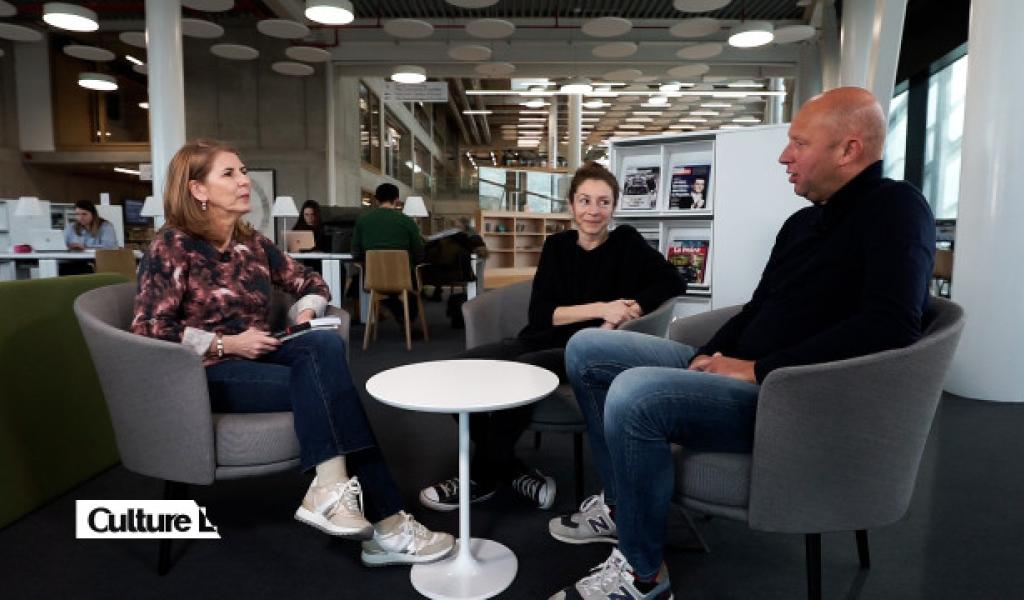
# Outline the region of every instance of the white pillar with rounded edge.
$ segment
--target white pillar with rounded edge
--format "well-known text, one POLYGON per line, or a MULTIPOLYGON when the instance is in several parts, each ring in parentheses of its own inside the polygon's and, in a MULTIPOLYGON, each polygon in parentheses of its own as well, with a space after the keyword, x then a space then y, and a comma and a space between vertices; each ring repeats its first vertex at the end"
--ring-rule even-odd
POLYGON ((557 168, 558 164, 558 147, 559 141, 558 118, 558 102, 556 95, 552 100, 549 110, 548 119, 548 133, 547 137, 548 143, 548 164, 549 168, 557 168))
MULTIPOLYGON (((774 95, 768 97, 766 107, 766 123, 771 124, 778 124, 783 122, 783 103, 785 99, 783 95, 774 95)), ((780 77, 773 77, 768 79, 768 91, 785 91, 784 79, 780 77)))
MULTIPOLYGON (((153 172, 153 196, 162 199, 168 165, 175 152, 185 143, 185 114, 180 0, 145 0, 147 56, 151 160, 153 172)), ((162 215, 154 220, 163 223, 162 215)))
POLYGON ((1017 171, 1024 162, 1024 123, 1019 113, 1024 100, 1024 79, 1008 75, 1019 71, 1020 57, 1024 55, 1024 38, 1020 35, 1019 24, 1024 21, 1024 3, 1017 0, 993 0, 972 3, 969 32, 968 73, 952 292, 952 299, 964 308, 968 319, 946 383, 948 392, 981 400, 1024 402, 1020 373, 1024 364, 1024 348, 1019 333, 1022 324, 1021 307, 1024 303, 1024 281, 1017 272, 1024 261, 1024 248, 1019 231, 1024 219, 1024 180, 1017 171))
POLYGON ((581 161, 582 95, 580 94, 569 94, 567 98, 568 102, 568 121, 567 128, 568 138, 566 160, 567 158, 567 166, 570 174, 580 167, 581 161))
POLYGON ((893 92, 902 36, 907 0, 883 0, 863 1, 856 2, 844 2, 840 37, 841 55, 839 85, 864 87, 874 93, 882 107, 883 114, 887 114, 893 92))
POLYGON ((823 91, 823 69, 820 45, 815 42, 808 42, 801 45, 796 86, 792 107, 794 115, 805 102, 823 91))

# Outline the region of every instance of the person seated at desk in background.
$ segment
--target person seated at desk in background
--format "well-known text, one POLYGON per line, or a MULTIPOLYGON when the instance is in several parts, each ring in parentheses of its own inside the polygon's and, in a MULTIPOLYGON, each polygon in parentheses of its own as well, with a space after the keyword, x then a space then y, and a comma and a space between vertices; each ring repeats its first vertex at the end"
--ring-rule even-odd
POLYGON ((332 535, 363 539, 362 561, 369 566, 431 562, 447 556, 455 545, 450 534, 431 532, 403 510, 401 494, 391 476, 368 421, 347 364, 345 345, 335 331, 314 331, 282 343, 267 330, 271 288, 276 285, 299 298, 288 314, 298 324, 323 315, 331 293, 321 277, 298 263, 241 219, 250 211, 250 180, 235 150, 219 141, 197 140, 183 146, 169 163, 164 204, 167 223, 157 234, 141 264, 132 333, 182 344, 201 358, 206 370, 211 407, 216 413, 292 411, 303 471, 315 470, 315 476, 294 518, 332 535))
MULTIPOLYGON (((422 235, 416 223, 402 212, 399 205, 399 191, 396 185, 385 183, 378 186, 374 194, 378 207, 362 214, 355 222, 352 239, 352 253, 354 260, 361 262, 365 260, 365 253, 369 250, 404 250, 408 252, 413 285, 416 286, 415 266, 423 260, 424 250, 422 235)), ((392 296, 381 301, 397 320, 403 319, 403 305, 400 299, 392 296)), ((409 316, 411 321, 415 321, 418 311, 418 302, 409 302, 409 316)), ((360 315, 363 320, 367 319, 366 315, 360 315)))
POLYGON ((299 218, 293 227, 291 231, 312 231, 314 238, 314 247, 300 249, 301 252, 309 252, 313 251, 327 253, 331 253, 331 247, 330 238, 324 234, 320 207, 319 203, 313 200, 307 200, 302 205, 299 218))
MULTIPOLYGON (((116 233, 113 224, 99 216, 94 203, 87 200, 81 200, 75 203, 75 219, 66 225, 64 232, 64 238, 65 244, 70 251, 81 251, 89 249, 114 249, 118 248, 116 233)), ((91 261, 74 260, 58 262, 58 272, 60 276, 94 273, 94 267, 91 261)))
MULTIPOLYGON (((684 292, 687 286, 675 268, 632 227, 624 224, 608 231, 620 187, 614 175, 597 163, 589 162, 576 171, 568 190, 568 202, 577 228, 553 234, 545 241, 533 283, 528 312, 528 324, 517 337, 465 350, 457 358, 513 360, 546 368, 566 383, 565 346, 572 334, 586 328, 614 329, 659 307, 663 302, 684 292)), ((515 455, 515 444, 530 422, 533 405, 506 410, 471 414, 470 429, 475 451, 471 464, 471 500, 480 502, 492 496, 500 483, 511 483, 514 491, 546 510, 555 502, 555 481, 535 469, 529 469, 515 455)), ((439 510, 457 509, 459 478, 453 477, 420 491, 421 504, 439 510)))
POLYGON ((573 585, 555 594, 550 600, 670 600, 673 596, 663 556, 666 522, 677 475, 671 448, 676 443, 693 452, 750 452, 753 444, 760 385, 775 369, 834 361, 907 346, 921 338, 935 245, 934 217, 925 198, 912 185, 883 177, 882 156, 888 122, 873 94, 863 88, 845 87, 830 90, 806 102, 790 124, 788 141, 779 158, 796 193, 813 204, 792 214, 781 227, 753 297, 701 348, 629 332, 581 331, 568 342, 565 366, 587 425, 592 455, 604 487, 604 495, 590 498, 575 514, 551 520, 548 530, 555 539, 571 543, 606 542, 619 544, 607 560, 573 585))

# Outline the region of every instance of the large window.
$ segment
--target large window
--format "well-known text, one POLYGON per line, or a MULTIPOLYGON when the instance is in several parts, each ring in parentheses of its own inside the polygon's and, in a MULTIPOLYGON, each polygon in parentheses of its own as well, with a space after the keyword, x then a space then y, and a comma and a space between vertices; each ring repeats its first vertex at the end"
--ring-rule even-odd
POLYGON ((412 141, 409 131, 387 110, 386 121, 385 170, 386 174, 408 185, 412 186, 412 141))
POLYGON ((429 194, 431 186, 431 157, 430 153, 427 149, 419 140, 415 140, 414 147, 414 157, 411 166, 413 170, 414 187, 414 191, 421 193, 429 194))
POLYGON ((905 176, 906 150, 908 115, 908 92, 904 91, 893 98, 890 104, 887 135, 885 145, 883 161, 884 175, 895 180, 902 180, 905 176))
POLYGON ((360 82, 359 94, 360 128, 360 145, 362 162, 371 165, 380 170, 381 162, 380 133, 380 103, 378 98, 364 83, 360 82))
POLYGON ((965 55, 929 78, 925 152, 922 191, 931 204, 937 219, 956 219, 959 187, 967 74, 967 61, 965 55))

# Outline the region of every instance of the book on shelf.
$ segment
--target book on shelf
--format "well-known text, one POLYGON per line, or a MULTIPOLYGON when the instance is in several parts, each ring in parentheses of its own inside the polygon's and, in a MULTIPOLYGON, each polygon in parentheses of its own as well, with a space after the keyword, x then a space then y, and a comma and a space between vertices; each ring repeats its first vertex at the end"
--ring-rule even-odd
POLYGON ((327 316, 325 317, 315 318, 300 324, 291 325, 282 330, 270 334, 279 340, 284 341, 303 335, 312 331, 336 329, 341 325, 341 318, 334 316, 327 316))
POLYGON ((710 178, 711 164, 696 164, 694 165, 678 165, 672 167, 671 174, 668 206, 668 210, 704 210, 708 208, 708 198, 710 194, 710 178))
POLYGON ((667 250, 667 258, 677 269, 688 284, 699 286, 707 285, 707 262, 709 251, 710 241, 706 239, 699 240, 687 239, 677 239, 671 241, 667 250))
POLYGON ((652 211, 656 209, 658 192, 658 183, 660 171, 660 166, 644 166, 627 168, 623 177, 621 200, 619 210, 628 211, 652 211))

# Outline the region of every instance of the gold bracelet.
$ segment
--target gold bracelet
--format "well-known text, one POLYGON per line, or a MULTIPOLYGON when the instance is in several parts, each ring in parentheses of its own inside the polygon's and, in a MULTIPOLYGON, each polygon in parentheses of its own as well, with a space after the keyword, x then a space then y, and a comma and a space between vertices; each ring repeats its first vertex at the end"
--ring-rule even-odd
POLYGON ((216 350, 218 359, 224 359, 224 343, 222 334, 217 334, 216 343, 216 350))

